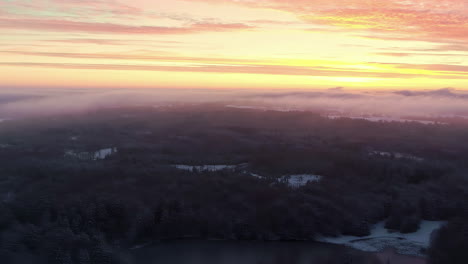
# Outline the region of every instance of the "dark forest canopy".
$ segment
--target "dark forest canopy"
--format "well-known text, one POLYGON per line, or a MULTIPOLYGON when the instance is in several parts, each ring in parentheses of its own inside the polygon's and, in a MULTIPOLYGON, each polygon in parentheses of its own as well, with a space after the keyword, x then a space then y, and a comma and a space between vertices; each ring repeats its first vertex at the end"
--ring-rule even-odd
POLYGON ((450 223, 436 234, 428 255, 433 263, 467 263, 463 250, 467 240, 468 176, 468 126, 461 124, 388 123, 346 119, 331 120, 312 112, 287 112, 232 109, 217 105, 187 105, 175 107, 149 108, 119 108, 95 111, 90 113, 8 121, 0 124, 0 258, 8 263, 24 263, 25 259, 54 263, 126 263, 125 250, 137 245, 163 239, 195 238, 200 239, 275 240, 313 240, 316 236, 367 235, 372 225, 385 219, 387 227, 405 233, 417 231, 421 220, 446 220, 450 223), (285 182, 277 181, 282 175, 302 173, 324 175, 322 181, 291 189, 285 182), (234 170, 188 172, 174 168, 174 164, 201 165, 208 164, 244 165, 234 170), (108 148, 116 148, 117 152, 98 160, 70 155, 65 153, 89 153, 108 148), (262 178, 251 177, 250 173, 260 174, 262 178))

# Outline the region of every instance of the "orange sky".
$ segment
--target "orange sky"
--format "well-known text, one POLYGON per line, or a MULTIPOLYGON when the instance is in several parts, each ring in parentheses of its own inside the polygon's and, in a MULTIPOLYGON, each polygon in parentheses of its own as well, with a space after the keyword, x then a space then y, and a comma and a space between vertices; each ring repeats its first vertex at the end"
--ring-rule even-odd
POLYGON ((445 87, 468 89, 468 0, 387 0, 383 1, 363 0, 129 0, 0 0, 0 87, 127 87, 244 88, 326 88, 341 86, 353 88, 434 89, 445 87))

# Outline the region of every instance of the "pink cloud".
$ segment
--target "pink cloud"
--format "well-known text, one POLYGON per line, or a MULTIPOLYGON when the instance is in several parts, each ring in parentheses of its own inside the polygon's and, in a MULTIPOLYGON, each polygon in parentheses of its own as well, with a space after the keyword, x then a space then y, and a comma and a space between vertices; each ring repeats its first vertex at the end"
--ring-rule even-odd
MULTIPOLYGON (((396 34, 411 39, 422 39, 430 41, 433 38, 441 38, 455 40, 468 40, 468 16, 463 14, 449 13, 436 13, 425 10, 421 11, 417 10, 395 9, 362 9, 344 9, 323 11, 318 15, 303 16, 305 19, 311 22, 347 28, 351 29, 355 28, 359 30, 369 30, 376 33, 385 33, 391 36, 396 34)), ((378 38, 380 35, 373 35, 378 38)))
POLYGON ((20 19, 0 18, 0 28, 6 29, 33 30, 40 30, 62 32, 79 32, 113 34, 158 34, 162 35, 169 34, 186 34, 208 32, 217 32, 243 30, 251 29, 252 27, 248 25, 237 23, 230 24, 216 23, 197 23, 184 27, 139 26, 133 26, 118 24, 106 23, 83 22, 64 20, 40 19, 20 19))
POLYGON ((384 56, 395 57, 399 57, 418 56, 440 56, 460 57, 467 57, 468 55, 468 54, 448 53, 429 53, 417 52, 419 53, 413 52, 379 52, 373 54, 384 56))
POLYGON ((130 60, 153 61, 178 61, 202 63, 235 63, 233 64, 242 63, 246 64, 249 63, 265 63, 268 61, 256 60, 243 59, 237 58, 233 59, 229 58, 203 57, 176 56, 172 54, 170 56, 164 52, 158 52, 150 51, 151 55, 143 54, 130 54, 102 53, 78 53, 56 52, 48 52, 26 51, 1 51, 0 49, 0 53, 21 55, 30 56, 56 57, 65 58, 77 58, 96 59, 119 60, 130 60), (158 53, 158 55, 154 55, 158 53))
POLYGON ((370 38, 409 40, 417 40, 447 42, 468 40, 468 0, 427 0, 411 1, 389 0, 384 1, 376 0, 264 0, 193 0, 214 3, 223 3, 240 4, 255 8, 265 8, 281 10, 293 13, 303 20, 312 24, 330 25, 350 31, 362 32, 366 31, 374 33, 365 35, 370 38))
MULTIPOLYGON (((110 38, 112 39, 100 38, 69 38, 67 39, 46 39, 41 41, 48 42, 62 43, 75 44, 84 44, 107 45, 127 45, 138 44, 143 45, 148 44, 152 46, 152 47, 157 46, 162 46, 171 47, 177 45, 181 45, 185 42, 175 41, 167 41, 163 40, 155 41, 140 39, 134 39, 128 40, 116 39, 110 38)), ((41 46, 46 46, 45 44, 41 46)))
POLYGON ((83 15, 95 15, 110 14, 123 16, 124 15, 141 15, 144 11, 137 7, 113 0, 38 0, 32 1, 19 0, 15 1, 9 1, 2 3, 6 11, 10 9, 23 10, 46 10, 56 12, 60 12, 68 14, 83 15))

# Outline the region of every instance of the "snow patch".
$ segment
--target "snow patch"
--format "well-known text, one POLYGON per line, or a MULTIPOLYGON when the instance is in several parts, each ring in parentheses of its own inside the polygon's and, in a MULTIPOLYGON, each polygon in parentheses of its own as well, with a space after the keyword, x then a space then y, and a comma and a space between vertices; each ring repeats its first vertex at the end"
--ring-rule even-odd
POLYGON ((379 156, 388 158, 392 158, 393 157, 397 159, 407 159, 421 162, 422 161, 425 159, 412 155, 403 153, 395 152, 374 151, 372 151, 368 153, 370 154, 368 155, 375 156, 379 156))
POLYGON ((197 171, 203 171, 201 172, 210 171, 217 171, 228 170, 232 170, 236 169, 238 165, 201 165, 197 166, 185 165, 174 165, 174 167, 180 170, 184 170, 192 172, 197 171))
POLYGON ((250 176, 260 179, 265 179, 265 177, 258 174, 253 173, 249 173, 250 175, 250 176))
POLYGON ((136 245, 130 248, 130 250, 134 250, 143 248, 148 246, 152 244, 152 242, 146 242, 148 243, 140 244, 136 245))
POLYGON ((117 153, 117 148, 113 147, 115 148, 108 148, 99 150, 94 153, 94 160, 104 159, 111 155, 115 153, 117 153))
MULTIPOLYGON (((311 174, 297 174, 295 175, 285 175, 277 179, 276 178, 276 182, 286 182, 290 188, 298 188, 305 185, 310 182, 319 182, 323 177, 323 176, 311 174)), ((197 166, 180 164, 178 165, 173 165, 176 169, 183 170, 191 172, 210 172, 226 170, 232 170, 245 168, 246 164, 232 165, 195 165, 197 166)), ((259 179, 267 179, 267 177, 247 171, 248 170, 243 170, 242 173, 253 177, 259 179)))
POLYGON ((283 107, 273 107, 257 106, 239 105, 226 105, 227 108, 246 109, 254 110, 271 111, 284 112, 303 111, 305 111, 297 108, 283 107))
MULTIPOLYGON (((310 182, 318 182, 322 180, 323 176, 311 174, 298 174, 296 175, 286 175, 281 177, 276 180, 278 182, 286 182, 290 188, 298 188, 302 186, 304 186, 310 182)), ((260 179, 266 179, 267 177, 257 174, 245 171, 243 173, 247 173, 251 176, 260 179)))
POLYGON ((99 150, 95 152, 76 152, 72 150, 69 150, 65 151, 64 157, 68 157, 77 159, 86 160, 101 160, 105 159, 111 155, 117 153, 118 149, 114 147, 115 148, 108 148, 99 150))
POLYGON ((310 182, 318 182, 322 180, 323 176, 310 174, 300 174, 296 175, 287 175, 280 178, 281 181, 286 181, 290 187, 294 188, 298 188, 305 185, 310 182))
POLYGON ((370 252, 378 252, 388 248, 393 248, 400 254, 418 256, 424 256, 422 250, 427 249, 430 243, 431 234, 445 223, 444 221, 421 221, 419 230, 413 233, 405 234, 397 232, 393 232, 385 228, 385 223, 383 220, 372 227, 371 231, 371 235, 363 237, 351 236, 327 237, 318 237, 316 240, 320 242, 325 242, 327 243, 345 245, 360 250, 370 252))
POLYGON ((346 118, 358 120, 366 120, 372 122, 402 122, 400 123, 409 122, 414 122, 427 125, 432 124, 448 124, 446 123, 428 120, 426 120, 410 119, 398 117, 380 116, 357 116, 335 115, 327 115, 326 117, 333 120, 337 119, 346 118))

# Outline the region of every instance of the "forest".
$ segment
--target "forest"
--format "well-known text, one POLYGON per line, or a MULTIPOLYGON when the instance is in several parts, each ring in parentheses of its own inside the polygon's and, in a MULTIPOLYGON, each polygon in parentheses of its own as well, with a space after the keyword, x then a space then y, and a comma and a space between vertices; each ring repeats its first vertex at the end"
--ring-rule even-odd
MULTIPOLYGON (((68 264, 95 263, 133 263, 127 253, 132 247, 157 241, 181 239, 206 239, 272 241, 313 241, 317 236, 368 235, 373 224, 383 220, 387 228, 404 233, 417 231, 422 220, 444 220, 448 223, 434 234, 427 255, 430 264, 463 264, 468 258, 468 124, 422 124, 414 122, 374 122, 344 118, 330 120, 319 113, 304 111, 285 112, 249 109, 234 109, 215 104, 198 105, 176 105, 155 108, 143 107, 101 109, 81 113, 11 120, 0 124, 0 258, 3 263, 53 263, 68 264), (286 182, 278 180, 284 175, 311 173, 323 176, 321 182, 310 182, 297 188, 291 188, 286 182), (236 165, 235 169, 211 171, 189 171, 177 169, 176 164, 198 165, 215 164, 236 165), (68 153, 91 153, 108 148, 116 149, 111 155, 94 159, 68 153)), ((329 263, 351 263, 335 256, 329 263)))

